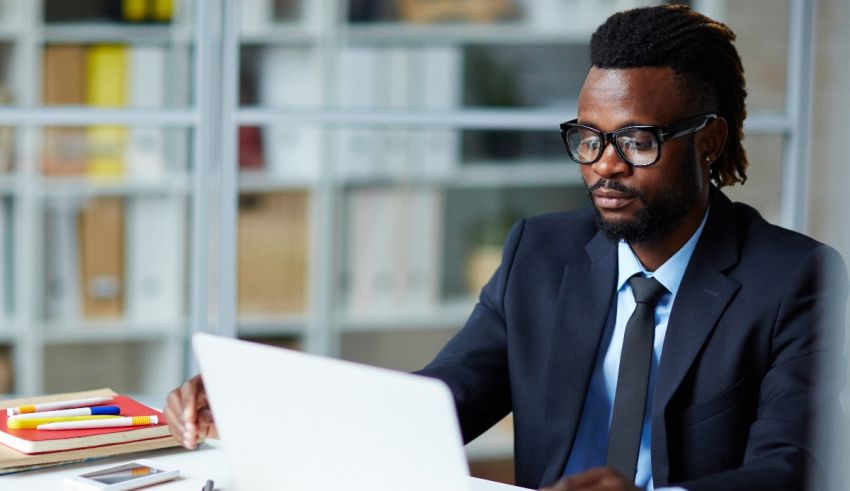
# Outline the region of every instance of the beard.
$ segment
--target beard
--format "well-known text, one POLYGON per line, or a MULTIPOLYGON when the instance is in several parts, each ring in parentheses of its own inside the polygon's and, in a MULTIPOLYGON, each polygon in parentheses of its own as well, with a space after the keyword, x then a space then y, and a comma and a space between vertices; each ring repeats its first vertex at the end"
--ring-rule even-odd
POLYGON ((601 179, 590 187, 585 186, 592 202, 592 194, 596 189, 605 188, 628 194, 641 202, 643 207, 634 218, 609 220, 603 218, 598 208, 594 205, 594 215, 598 228, 613 242, 625 241, 630 244, 650 242, 662 238, 675 229, 692 209, 699 197, 700 185, 694 160, 695 154, 693 139, 691 139, 684 157, 678 164, 678 175, 650 198, 636 189, 627 186, 618 180, 601 179))

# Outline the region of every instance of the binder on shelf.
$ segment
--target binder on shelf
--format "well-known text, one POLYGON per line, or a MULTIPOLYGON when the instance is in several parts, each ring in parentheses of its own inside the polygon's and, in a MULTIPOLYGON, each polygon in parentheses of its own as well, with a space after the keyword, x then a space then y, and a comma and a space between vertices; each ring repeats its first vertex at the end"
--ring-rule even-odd
POLYGON ((143 22, 147 20, 148 16, 148 0, 120 0, 121 14, 121 19, 126 22, 143 22))
POLYGON ((309 222, 310 194, 305 192, 277 193, 243 195, 240 200, 238 223, 238 309, 240 313, 280 314, 285 313, 302 313, 306 311, 309 286, 309 222))
POLYGON ((242 0, 240 3, 240 32, 243 36, 248 35, 257 35, 261 34, 268 29, 273 21, 274 15, 273 0, 242 0))
POLYGON ((240 126, 238 130, 239 156, 239 168, 244 170, 251 169, 260 169, 264 168, 264 162, 262 136, 262 129, 257 126, 240 126))
MULTIPOLYGON (((382 49, 381 62, 379 66, 379 77, 376 81, 379 105, 384 109, 403 110, 410 108, 413 95, 413 48, 405 47, 390 47, 382 49)), ((402 176, 412 173, 411 162, 413 155, 411 146, 417 132, 407 128, 381 128, 382 142, 380 153, 381 174, 385 176, 402 176)))
MULTIPOLYGON (((420 48, 414 54, 416 60, 412 65, 419 70, 413 79, 419 82, 413 91, 413 105, 428 110, 456 110, 462 103, 461 82, 463 78, 463 55, 460 48, 452 46, 432 46, 420 48)), ((449 177, 457 167, 460 159, 460 131, 455 129, 423 129, 416 137, 412 145, 415 158, 411 165, 429 177, 449 177)))
POLYGON ((149 8, 149 19, 152 21, 165 23, 170 22, 173 20, 175 13, 175 0, 151 0, 151 4, 149 8))
MULTIPOLYGON (((368 109, 374 107, 378 99, 374 89, 380 75, 378 71, 379 51, 373 47, 343 46, 339 54, 339 75, 336 79, 336 91, 339 108, 347 109, 368 109)), ((375 128, 352 126, 345 126, 334 131, 334 169, 339 176, 344 178, 372 176, 376 174, 380 155, 381 132, 375 128)))
POLYGON ((14 378, 13 369, 11 348, 3 346, 0 346, 0 393, 11 393, 14 389, 14 378))
POLYGON ((79 230, 80 246, 83 313, 86 318, 118 318, 124 313, 124 206, 121 198, 94 198, 87 201, 82 207, 80 214, 79 230))
POLYGON ((393 211, 390 207, 390 198, 386 191, 375 188, 366 188, 353 191, 349 197, 348 216, 347 264, 348 270, 347 287, 348 309, 352 314, 361 315, 387 311, 398 305, 395 301, 394 295, 397 291, 394 284, 396 278, 392 271, 393 253, 397 237, 392 236, 393 211))
MULTIPOLYGON (((129 83, 130 107, 155 109, 163 107, 165 100, 165 67, 166 53, 163 47, 138 45, 129 49, 129 83)), ((129 141, 127 147, 127 158, 128 175, 131 179, 154 181, 162 179, 165 174, 165 130, 157 127, 136 127, 129 128, 129 141)))
POLYGON ((353 191, 349 199, 349 221, 347 260, 347 303, 349 312, 355 315, 369 315, 413 309, 426 309, 434 307, 438 301, 441 262, 443 201, 438 191, 429 189, 398 188, 393 189, 368 188, 353 191))
MULTIPOLYGON (((5 199, 0 199, 0 321, 4 326, 9 324, 6 321, 11 303, 7 297, 9 291, 11 291, 11 263, 7 255, 7 250, 12 250, 12 245, 10 240, 12 234, 7 233, 8 222, 7 215, 7 205, 5 199)), ((0 393, 5 392, 0 389, 0 393)))
MULTIPOLYGON (((461 104, 462 53, 457 47, 400 47, 386 48, 364 47, 343 47, 340 52, 337 94, 340 108, 377 108, 395 110, 419 109, 428 110, 449 110, 457 108, 461 104)), ((367 128, 341 128, 335 135, 335 168, 342 177, 409 176, 448 177, 459 161, 460 141, 458 131, 453 129, 367 128)))
POLYGON ((404 304, 413 307, 421 307, 428 308, 436 306, 439 302, 439 287, 441 283, 442 260, 441 259, 444 203, 442 193, 435 189, 414 189, 407 193, 407 213, 404 220, 404 228, 400 231, 406 239, 407 259, 402 270, 401 281, 405 293, 404 304))
MULTIPOLYGON (((118 107, 127 105, 128 48, 122 45, 112 44, 99 44, 88 47, 86 59, 86 104, 98 107, 118 107)), ((108 180, 122 177, 126 171, 125 154, 127 146, 127 128, 117 125, 95 125, 87 128, 86 132, 89 148, 89 154, 86 166, 86 172, 91 178, 108 180)))
POLYGON ((120 19, 125 22, 131 23, 152 22, 170 22, 174 14, 174 0, 120 0, 120 19))
POLYGON ((415 23, 426 23, 461 20, 466 22, 485 23, 490 23, 513 17, 517 11, 517 6, 515 0, 396 0, 396 6, 403 21, 415 23))
POLYGON ((126 311, 128 320, 135 324, 176 324, 180 321, 185 303, 185 281, 186 273, 185 262, 186 240, 186 204, 184 200, 171 197, 133 197, 126 202, 127 233, 126 274, 126 311))
POLYGON ((61 320, 65 322, 73 322, 81 317, 81 294, 80 289, 78 215, 77 204, 70 200, 63 200, 45 208, 44 255, 45 274, 44 297, 45 317, 49 320, 61 320))
MULTIPOLYGON (((43 73, 42 102, 47 105, 83 105, 86 101, 86 50, 84 46, 73 44, 60 44, 58 45, 45 45, 43 55, 43 73)), ((84 175, 86 158, 86 135, 84 127, 47 127, 43 129, 42 172, 46 176, 84 175)))
MULTIPOLYGON (((13 169, 14 163, 14 135, 15 127, 11 125, 0 125, 0 174, 4 174, 8 173, 13 169)), ((14 101, 10 89, 5 85, 0 83, 0 105, 9 105, 14 101)))
MULTIPOLYGON (((320 84, 316 82, 319 75, 319 57, 311 48, 275 47, 268 47, 262 50, 260 66, 261 73, 258 82, 259 99, 261 104, 272 107, 295 107, 302 108, 317 107, 321 99, 320 84)), ((292 178, 313 178, 317 176, 321 157, 320 138, 320 131, 316 126, 294 125, 274 125, 266 128, 263 136, 266 170, 273 176, 292 178)))

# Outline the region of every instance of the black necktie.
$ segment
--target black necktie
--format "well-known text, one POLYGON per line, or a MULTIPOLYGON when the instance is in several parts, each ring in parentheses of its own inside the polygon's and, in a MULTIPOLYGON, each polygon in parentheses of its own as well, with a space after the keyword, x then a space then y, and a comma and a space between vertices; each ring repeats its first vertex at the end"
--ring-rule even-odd
POLYGON ((626 325, 621 355, 608 444, 607 465, 633 482, 635 476, 646 405, 647 391, 653 351, 655 323, 654 316, 656 303, 667 290, 656 279, 634 276, 628 280, 636 302, 636 307, 626 325))

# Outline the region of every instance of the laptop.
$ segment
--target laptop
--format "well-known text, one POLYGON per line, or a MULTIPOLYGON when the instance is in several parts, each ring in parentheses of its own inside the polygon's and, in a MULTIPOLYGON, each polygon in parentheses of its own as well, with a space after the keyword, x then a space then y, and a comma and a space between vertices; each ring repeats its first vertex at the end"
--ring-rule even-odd
POLYGON ((234 484, 238 490, 283 489, 303 491, 325 491, 337 489, 372 491, 468 491, 470 486, 469 472, 452 396, 446 385, 437 380, 274 347, 206 334, 195 334, 193 344, 217 426, 231 470, 234 484))

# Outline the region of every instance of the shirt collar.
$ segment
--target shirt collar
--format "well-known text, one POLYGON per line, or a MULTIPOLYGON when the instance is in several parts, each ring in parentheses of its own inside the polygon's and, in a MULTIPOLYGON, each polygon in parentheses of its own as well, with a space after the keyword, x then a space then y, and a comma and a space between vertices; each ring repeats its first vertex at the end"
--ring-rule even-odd
POLYGON ((639 273, 647 277, 653 277, 675 296, 696 245, 707 221, 709 210, 707 209, 700 226, 683 246, 654 272, 647 271, 643 266, 628 244, 624 241, 618 242, 618 274, 617 291, 623 288, 628 279, 639 273))

